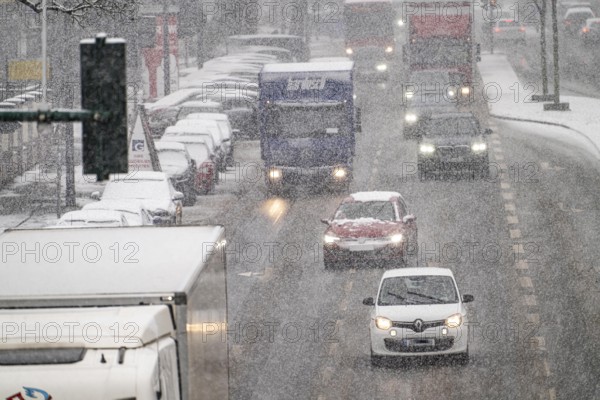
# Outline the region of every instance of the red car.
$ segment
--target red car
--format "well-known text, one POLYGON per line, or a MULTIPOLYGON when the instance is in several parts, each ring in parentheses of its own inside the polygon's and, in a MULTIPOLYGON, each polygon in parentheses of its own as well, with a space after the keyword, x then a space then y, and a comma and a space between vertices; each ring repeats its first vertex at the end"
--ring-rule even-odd
POLYGON ((408 212, 405 202, 401 195, 396 192, 358 192, 351 195, 343 200, 331 220, 323 220, 328 226, 324 236, 323 250, 325 269, 348 263, 360 261, 385 261, 394 263, 405 263, 406 250, 409 242, 416 245, 417 237, 416 217, 408 212))

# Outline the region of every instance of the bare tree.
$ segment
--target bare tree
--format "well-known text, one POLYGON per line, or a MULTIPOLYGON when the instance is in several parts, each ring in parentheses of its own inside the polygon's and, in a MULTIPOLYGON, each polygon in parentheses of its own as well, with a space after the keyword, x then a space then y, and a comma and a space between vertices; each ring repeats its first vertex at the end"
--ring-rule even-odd
MULTIPOLYGON (((51 12, 57 12, 71 16, 77 23, 81 25, 85 19, 90 13, 99 12, 105 13, 110 15, 127 16, 133 18, 141 3, 141 0, 129 0, 125 1, 121 0, 47 0, 47 10, 51 12)), ((38 13, 42 12, 42 0, 15 0, 19 3, 38 13)))

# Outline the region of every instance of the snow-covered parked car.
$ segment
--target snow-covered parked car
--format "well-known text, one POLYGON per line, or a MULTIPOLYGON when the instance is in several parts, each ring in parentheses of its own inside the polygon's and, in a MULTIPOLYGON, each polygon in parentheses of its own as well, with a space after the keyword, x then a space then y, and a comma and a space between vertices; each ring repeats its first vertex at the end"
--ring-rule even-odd
POLYGON ((155 224, 168 224, 173 225, 182 223, 182 206, 183 194, 175 190, 171 182, 166 173, 162 172, 148 171, 137 171, 129 174, 115 174, 110 176, 101 197, 99 192, 92 193, 92 198, 101 199, 102 201, 111 200, 140 200, 152 216, 155 224))
POLYGON ((184 206, 191 206, 195 204, 196 200, 196 191, 195 187, 196 173, 196 164, 189 154, 184 144, 176 142, 158 141, 155 145, 162 171, 166 173, 170 179, 176 190, 182 192, 184 196, 183 203, 184 206))
POLYGON ((81 210, 107 210, 120 212, 125 218, 129 226, 138 226, 153 225, 152 217, 147 209, 145 209, 141 201, 137 200, 106 200, 104 201, 93 202, 85 205, 81 210))
POLYGON ((188 115, 185 119, 195 119, 211 121, 215 121, 220 129, 221 136, 224 140, 228 140, 228 148, 225 157, 225 165, 228 167, 233 167, 233 153, 234 147, 233 143, 239 133, 239 129, 233 129, 230 122, 227 114, 221 113, 194 113, 188 115))
POLYGON ((340 204, 331 220, 322 220, 328 225, 323 238, 323 251, 325 268, 330 268, 343 264, 364 262, 376 260, 402 264, 407 261, 408 242, 416 244, 417 238, 416 217, 409 213, 403 197, 397 192, 358 192, 346 197, 340 204))
POLYGON ((129 225, 124 215, 120 212, 112 210, 78 210, 65 213, 56 224, 56 227, 66 228, 75 227, 114 227, 127 226, 129 225))
POLYGON ((469 327, 465 303, 473 302, 474 296, 466 294, 461 296, 452 271, 446 268, 422 267, 424 268, 406 268, 389 270, 384 273, 380 282, 376 300, 371 297, 363 299, 363 304, 373 306, 370 319, 371 360, 373 365, 380 365, 387 358, 450 355, 457 357, 462 364, 468 362, 469 356, 468 342, 469 338, 469 327))

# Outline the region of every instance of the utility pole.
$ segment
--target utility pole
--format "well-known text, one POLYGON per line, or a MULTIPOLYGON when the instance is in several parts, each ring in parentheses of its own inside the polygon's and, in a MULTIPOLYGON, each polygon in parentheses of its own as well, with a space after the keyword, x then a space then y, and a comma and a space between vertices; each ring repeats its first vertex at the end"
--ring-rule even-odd
POLYGON ((164 96, 169 95, 170 93, 170 50, 169 43, 168 18, 169 17, 168 10, 168 3, 169 2, 165 1, 163 7, 163 67, 164 89, 164 96))
POLYGON ((558 0, 551 0, 552 8, 553 42, 554 74, 554 102, 550 103, 544 104, 544 111, 569 111, 569 103, 560 103, 560 87, 559 64, 559 54, 558 33, 557 10, 556 4, 558 0))
POLYGON ((542 90, 542 95, 532 95, 531 97, 532 101, 539 102, 548 102, 554 100, 554 95, 548 93, 548 81, 546 39, 546 19, 547 13, 546 0, 541 0, 541 7, 537 1, 535 4, 540 14, 540 40, 541 68, 542 90))

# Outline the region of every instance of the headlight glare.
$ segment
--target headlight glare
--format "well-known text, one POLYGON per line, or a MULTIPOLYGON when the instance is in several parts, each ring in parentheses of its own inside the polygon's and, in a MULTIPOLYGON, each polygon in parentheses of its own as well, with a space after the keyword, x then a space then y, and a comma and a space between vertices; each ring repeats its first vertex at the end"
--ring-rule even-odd
POLYGON ((471 149, 472 147, 472 151, 476 152, 485 151, 487 147, 485 143, 473 143, 471 149))
POLYGON ((401 234, 395 234, 390 237, 391 242, 396 243, 401 243, 403 240, 403 235, 401 234))
POLYGON ((340 240, 340 238, 336 236, 330 234, 326 234, 325 236, 324 234, 324 242, 327 244, 332 244, 340 240))
POLYGON ((376 69, 381 72, 386 71, 387 69, 387 65, 385 64, 380 64, 376 66, 376 69))
POLYGON ((405 121, 409 123, 413 123, 417 121, 417 118, 416 114, 411 113, 407 113, 405 116, 405 121))
POLYGON ((346 54, 348 55, 352 55, 353 53, 353 52, 352 48, 346 48, 346 54))
POLYGON ((470 93, 470 88, 467 86, 465 86, 461 88, 461 94, 464 96, 468 96, 470 93))
POLYGON ((421 153, 428 154, 430 154, 434 152, 435 151, 435 147, 433 145, 429 144, 422 144, 419 149, 421 153))
POLYGON ((282 177, 281 170, 277 169, 271 169, 269 172, 269 178, 273 180, 276 180, 281 178, 282 177))
POLYGON ((459 327, 462 323, 462 315, 459 313, 452 315, 445 320, 445 325, 450 328, 455 328, 459 327))
POLYGON ((392 53, 394 49, 393 48, 392 46, 388 46, 385 48, 385 52, 388 53, 392 53))
POLYGON ((337 168, 335 169, 334 170, 333 175, 335 178, 342 179, 346 177, 347 173, 345 169, 343 168, 337 168))
POLYGON ((378 317, 380 316, 376 317, 375 321, 377 328, 384 330, 387 330, 391 328, 392 326, 392 321, 389 319, 385 317, 378 317))

